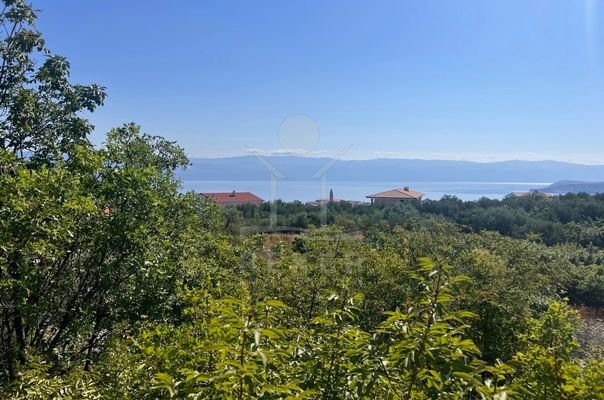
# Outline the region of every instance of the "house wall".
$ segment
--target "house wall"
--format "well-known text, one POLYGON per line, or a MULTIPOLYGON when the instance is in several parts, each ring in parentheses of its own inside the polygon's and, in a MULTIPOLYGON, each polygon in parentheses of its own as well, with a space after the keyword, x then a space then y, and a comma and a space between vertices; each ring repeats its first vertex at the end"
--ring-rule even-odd
POLYGON ((385 198, 374 198, 372 202, 373 205, 380 206, 392 206, 405 202, 411 202, 418 201, 420 200, 412 199, 407 199, 385 198))

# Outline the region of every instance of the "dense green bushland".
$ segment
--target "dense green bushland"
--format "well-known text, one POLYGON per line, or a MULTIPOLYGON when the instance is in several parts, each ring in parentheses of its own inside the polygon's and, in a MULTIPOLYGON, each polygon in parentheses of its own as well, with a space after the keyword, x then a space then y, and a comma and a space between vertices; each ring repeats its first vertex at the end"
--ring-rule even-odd
POLYGON ((578 196, 545 203, 536 198, 534 207, 513 201, 463 203, 451 198, 410 207, 382 209, 341 204, 329 206, 326 227, 320 227, 320 211, 296 203, 278 204, 279 224, 309 227, 305 233, 293 236, 237 234, 239 226, 265 224, 268 206, 221 209, 193 193, 183 194, 173 172, 188 163, 181 148, 172 142, 144 133, 133 123, 111 130, 102 148, 94 148, 86 138, 92 129, 81 112, 100 106, 106 94, 100 86, 70 84, 67 60, 51 55, 33 24, 36 13, 21 0, 4 0, 1 22, 0 118, 0 397, 10 399, 155 399, 159 398, 276 399, 312 398, 317 399, 595 399, 604 398, 604 364, 598 343, 578 343, 579 317, 565 298, 576 304, 601 305, 603 297, 601 244, 591 239, 548 240, 538 229, 504 231, 498 226, 483 226, 468 220, 476 207, 487 212, 502 209, 528 213, 539 221, 573 227, 580 237, 589 225, 598 231, 598 197, 578 196), (568 200, 567 218, 561 216, 568 200))
MULTIPOLYGON (((502 200, 484 199, 464 202, 453 197, 445 197, 440 200, 426 200, 422 202, 403 204, 397 207, 378 207, 367 205, 352 205, 346 202, 327 204, 325 209, 296 202, 287 203, 277 202, 277 226, 306 228, 320 225, 323 217, 325 223, 337 226, 351 233, 362 231, 367 234, 390 233, 400 227, 414 231, 417 227, 434 225, 451 226, 464 235, 453 233, 447 235, 458 240, 455 245, 457 250, 472 237, 493 237, 488 232, 496 232, 505 237, 519 239, 511 247, 528 246, 534 249, 534 263, 554 263, 559 266, 554 278, 558 286, 558 294, 568 297, 573 304, 600 307, 604 305, 604 244, 603 240, 604 228, 600 213, 604 211, 604 197, 600 195, 574 194, 550 198, 536 194, 526 197, 509 197, 502 200)), ((247 227, 270 226, 271 207, 268 203, 260 206, 244 205, 224 210, 223 226, 228 231, 236 233, 247 227)), ((447 254, 449 263, 452 254, 447 254)), ((501 239, 492 239, 495 243, 501 239)))
MULTIPOLYGON (((376 228, 398 225, 411 219, 424 218, 428 216, 439 216, 464 226, 465 230, 492 230, 511 237, 538 239, 548 245, 568 243, 576 243, 585 246, 604 246, 604 195, 568 194, 549 198, 537 193, 523 197, 509 196, 501 200, 483 198, 476 201, 463 201, 453 196, 445 196, 439 200, 431 200, 402 204, 398 207, 378 207, 367 205, 354 205, 344 202, 329 204, 325 222, 339 225, 349 230, 376 228)), ((306 205, 300 202, 283 203, 278 201, 278 225, 304 228, 321 223, 323 210, 319 207, 306 205)), ((261 206, 243 205, 226 211, 226 227, 237 233, 242 226, 269 224, 270 205, 266 204, 261 206)))

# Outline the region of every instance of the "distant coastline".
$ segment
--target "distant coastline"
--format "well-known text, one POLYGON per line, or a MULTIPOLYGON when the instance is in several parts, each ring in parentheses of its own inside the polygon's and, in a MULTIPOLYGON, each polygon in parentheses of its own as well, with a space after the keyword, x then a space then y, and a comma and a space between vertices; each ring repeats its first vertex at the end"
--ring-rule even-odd
POLYGON ((590 182, 578 181, 562 180, 564 181, 559 181, 545 187, 539 188, 538 190, 549 193, 557 194, 574 193, 590 193, 588 194, 604 193, 604 182, 590 182))
POLYGON ((566 181, 599 182, 604 176, 604 165, 587 165, 553 161, 512 161, 485 163, 462 161, 405 159, 340 160, 334 161, 328 158, 316 158, 289 156, 267 156, 260 159, 254 156, 206 159, 192 158, 190 167, 178 173, 181 179, 191 181, 261 181, 270 179, 272 173, 277 180, 300 181, 310 181, 318 179, 318 174, 324 173, 327 179, 334 181, 379 182, 397 182, 402 185, 408 182, 470 182, 501 183, 546 182, 541 187, 553 182, 566 181))
MULTIPOLYGON (((316 179, 307 181, 285 180, 277 181, 275 198, 285 201, 295 201, 308 202, 327 197, 329 190, 333 190, 335 198, 344 200, 368 202, 366 195, 406 185, 425 194, 424 199, 437 200, 446 195, 455 196, 463 200, 476 200, 483 197, 494 199, 501 199, 512 192, 527 192, 537 187, 546 186, 550 183, 538 182, 448 182, 378 181, 374 182, 360 181, 339 181, 328 179, 326 189, 322 190, 320 181, 316 179)), ((269 178, 255 181, 241 180, 236 181, 230 180, 183 180, 183 191, 208 192, 250 191, 265 200, 271 199, 271 186, 269 178)))
POLYGON ((464 200, 475 200, 482 197, 500 199, 514 192, 528 192, 534 190, 557 194, 572 192, 604 193, 604 183, 599 182, 604 176, 604 165, 586 165, 552 161, 513 161, 486 163, 440 160, 384 159, 355 161, 345 160, 334 161, 327 158, 310 158, 290 156, 270 156, 259 158, 252 156, 206 159, 191 158, 191 166, 183 171, 178 171, 178 176, 184 183, 184 190, 207 192, 249 191, 257 194, 264 199, 275 198, 287 201, 313 201, 324 197, 329 190, 333 188, 336 198, 355 201, 365 201, 368 194, 390 189, 394 187, 410 186, 426 194, 426 199, 439 199, 445 195, 452 195, 464 200), (270 183, 272 179, 277 183, 277 193, 271 193, 270 183), (320 173, 324 173, 323 180, 328 187, 322 188, 320 173))

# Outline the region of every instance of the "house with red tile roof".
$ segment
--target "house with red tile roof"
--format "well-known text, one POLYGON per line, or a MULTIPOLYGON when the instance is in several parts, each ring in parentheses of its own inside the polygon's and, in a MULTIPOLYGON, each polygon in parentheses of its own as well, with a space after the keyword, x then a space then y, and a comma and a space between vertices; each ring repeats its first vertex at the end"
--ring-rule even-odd
POLYGON ((406 185, 406 187, 395 189, 389 191, 373 194, 365 197, 371 199, 371 204, 380 206, 393 205, 400 204, 401 202, 416 201, 421 201, 424 194, 423 193, 411 190, 406 185))
POLYGON ((231 192, 215 192, 201 193, 201 195, 213 201, 222 206, 235 206, 243 204, 251 204, 260 205, 263 201, 261 198, 250 192, 237 192, 234 190, 231 192))

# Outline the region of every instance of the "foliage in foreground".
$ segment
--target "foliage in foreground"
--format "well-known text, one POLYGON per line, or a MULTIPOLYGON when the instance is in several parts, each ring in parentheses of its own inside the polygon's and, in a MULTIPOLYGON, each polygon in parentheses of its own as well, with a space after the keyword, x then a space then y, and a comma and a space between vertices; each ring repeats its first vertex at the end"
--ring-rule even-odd
MULTIPOLYGON (((181 148, 159 137, 143 134, 134 123, 109 131, 105 146, 96 150, 86 138, 93 128, 82 116, 82 110, 92 111, 104 101, 104 89, 96 85, 76 85, 69 82, 69 63, 62 57, 51 55, 33 24, 37 13, 22 0, 5 0, 0 17, 0 52, 3 58, 0 85, 0 397, 8 399, 108 399, 207 398, 244 399, 439 399, 604 399, 604 366, 597 346, 583 347, 576 340, 577 316, 560 297, 568 293, 576 303, 601 304, 603 254, 600 249, 597 198, 578 197, 575 208, 556 202, 545 208, 532 198, 519 205, 533 222, 567 223, 573 244, 547 247, 522 227, 522 212, 510 219, 507 204, 461 203, 453 199, 423 204, 424 210, 363 208, 329 212, 327 220, 337 226, 365 231, 351 235, 334 226, 309 231, 295 238, 230 235, 241 211, 250 222, 264 209, 221 210, 194 194, 180 194, 174 171, 188 163, 181 148), (500 233, 479 232, 436 218, 420 218, 420 212, 443 215, 478 228, 492 228, 500 233)), ((313 214, 298 214, 300 204, 291 204, 281 216, 308 226, 313 214)), ((555 229, 544 239, 548 244, 561 243, 555 229)))
POLYGON ((443 278, 442 271, 427 263, 422 269, 436 278, 422 281, 428 283, 418 310, 392 312, 373 334, 360 330, 355 322, 359 297, 344 301, 332 296, 333 308, 320 317, 315 318, 306 328, 293 330, 287 327, 288 309, 282 302, 272 300, 251 304, 249 297, 214 300, 205 293, 189 293, 189 323, 179 327, 165 325, 143 328, 136 337, 117 341, 105 359, 91 372, 75 371, 65 376, 51 376, 43 364, 32 363, 7 394, 9 399, 28 399, 71 398, 86 399, 109 398, 138 399, 174 398, 275 399, 311 398, 316 399, 426 399, 435 398, 458 399, 604 399, 604 362, 578 360, 572 356, 575 313, 563 302, 554 302, 540 318, 528 321, 532 329, 523 337, 524 349, 509 362, 490 365, 478 359, 479 353, 472 341, 464 337, 465 320, 472 317, 470 313, 446 311, 448 289, 444 285, 438 289, 438 280, 443 278))

